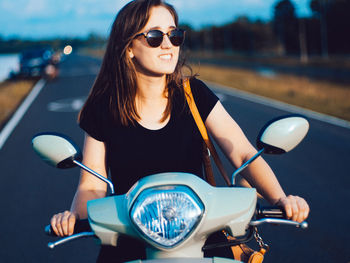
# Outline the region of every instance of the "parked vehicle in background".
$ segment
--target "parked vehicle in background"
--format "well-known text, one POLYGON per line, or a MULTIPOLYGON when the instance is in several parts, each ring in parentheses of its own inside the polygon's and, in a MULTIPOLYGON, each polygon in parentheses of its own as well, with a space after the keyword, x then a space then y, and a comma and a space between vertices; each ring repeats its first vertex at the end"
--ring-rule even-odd
POLYGON ((57 61, 54 51, 51 47, 39 47, 41 48, 36 48, 23 51, 20 56, 20 61, 19 72, 13 77, 19 77, 23 78, 30 77, 38 77, 55 78, 57 75, 57 65, 59 61, 57 61))

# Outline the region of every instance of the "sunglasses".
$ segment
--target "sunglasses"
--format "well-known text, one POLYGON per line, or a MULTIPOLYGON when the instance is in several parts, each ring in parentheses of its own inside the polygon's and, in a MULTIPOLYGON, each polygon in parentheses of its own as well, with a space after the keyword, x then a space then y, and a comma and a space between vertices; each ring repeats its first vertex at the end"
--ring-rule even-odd
POLYGON ((139 37, 140 36, 144 36, 146 39, 148 44, 152 47, 159 47, 163 41, 164 34, 165 35, 167 35, 172 45, 177 47, 183 44, 185 36, 185 31, 181 29, 177 28, 173 29, 167 33, 163 33, 162 31, 158 30, 151 30, 146 33, 141 33, 135 36, 135 38, 139 37))

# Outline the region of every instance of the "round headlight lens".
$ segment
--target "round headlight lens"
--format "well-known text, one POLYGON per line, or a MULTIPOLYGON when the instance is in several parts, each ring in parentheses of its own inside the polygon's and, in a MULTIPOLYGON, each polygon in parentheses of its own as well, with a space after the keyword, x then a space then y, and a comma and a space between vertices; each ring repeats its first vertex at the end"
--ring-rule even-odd
POLYGON ((189 188, 185 186, 161 186, 163 187, 150 188, 145 190, 139 195, 134 203, 130 213, 131 219, 136 226, 145 236, 163 247, 169 248, 177 245, 183 241, 195 228, 199 222, 204 212, 204 205, 194 192, 189 188))

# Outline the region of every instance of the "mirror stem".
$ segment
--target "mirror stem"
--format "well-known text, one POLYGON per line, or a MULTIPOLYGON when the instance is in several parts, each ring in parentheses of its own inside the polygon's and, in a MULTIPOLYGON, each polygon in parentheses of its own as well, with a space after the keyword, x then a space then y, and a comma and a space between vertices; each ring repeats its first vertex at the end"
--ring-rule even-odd
POLYGON ((74 163, 78 166, 91 174, 95 176, 106 183, 109 187, 111 192, 111 194, 115 194, 114 189, 113 183, 112 182, 101 175, 92 170, 81 163, 75 160, 73 160, 73 164, 74 163))
POLYGON ((232 178, 232 184, 234 187, 235 183, 235 177, 251 163, 264 152, 264 148, 262 149, 246 162, 233 173, 232 178))

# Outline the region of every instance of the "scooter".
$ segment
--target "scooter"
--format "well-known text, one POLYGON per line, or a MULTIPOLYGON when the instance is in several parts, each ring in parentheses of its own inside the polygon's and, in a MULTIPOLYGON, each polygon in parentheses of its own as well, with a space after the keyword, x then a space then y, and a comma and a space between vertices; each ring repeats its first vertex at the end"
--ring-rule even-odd
MULTIPOLYGON (((185 262, 241 262, 231 259, 217 257, 209 258, 203 258, 203 250, 223 246, 230 246, 245 243, 255 237, 261 247, 267 246, 257 232, 257 227, 263 224, 292 225, 304 229, 308 227, 307 221, 301 223, 284 219, 284 212, 278 207, 263 208, 257 205, 257 193, 255 188, 235 187, 235 177, 247 166, 263 153, 270 154, 280 154, 288 152, 298 145, 306 135, 309 128, 309 124, 306 118, 300 115, 290 115, 277 118, 267 123, 260 132, 257 138, 258 153, 233 173, 232 178, 232 187, 214 187, 194 174, 170 172, 152 175, 143 178, 133 185, 131 189, 124 195, 115 195, 114 187, 112 182, 82 164, 82 154, 79 148, 67 136, 49 132, 41 133, 33 137, 32 142, 33 149, 47 163, 58 168, 80 167, 108 184, 110 195, 104 198, 92 200, 87 203, 88 219, 77 223, 76 231, 80 232, 48 244, 50 249, 67 242, 84 237, 94 237, 98 239, 100 244, 117 246, 119 234, 127 235, 142 240, 146 243, 146 260, 134 262, 160 263, 185 262), (222 229, 235 239, 228 242, 206 245, 205 242, 209 235, 222 229)), ((45 230, 50 234, 50 225, 45 230)))

